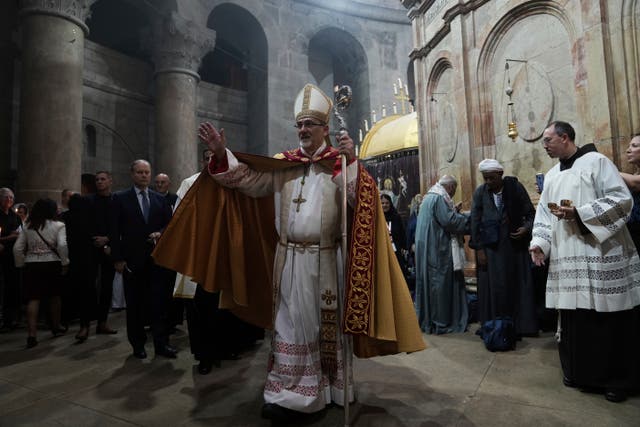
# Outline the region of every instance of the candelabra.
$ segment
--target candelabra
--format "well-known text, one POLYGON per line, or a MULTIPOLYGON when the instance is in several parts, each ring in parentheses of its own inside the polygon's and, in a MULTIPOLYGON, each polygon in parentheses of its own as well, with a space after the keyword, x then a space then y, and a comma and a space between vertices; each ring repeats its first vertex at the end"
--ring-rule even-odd
MULTIPOLYGON (((402 115, 406 115, 406 108, 405 103, 409 101, 410 99, 408 95, 408 89, 406 85, 403 85, 402 80, 398 77, 398 84, 393 83, 394 98, 400 102, 401 107, 402 115)), ((395 105, 394 103, 394 114, 395 112, 395 105)))

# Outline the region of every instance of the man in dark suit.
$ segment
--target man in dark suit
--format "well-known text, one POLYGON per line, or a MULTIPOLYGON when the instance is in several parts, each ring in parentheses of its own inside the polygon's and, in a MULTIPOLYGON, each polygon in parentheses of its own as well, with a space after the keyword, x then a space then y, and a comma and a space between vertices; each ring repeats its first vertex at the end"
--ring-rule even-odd
POLYGON ((177 194, 169 192, 169 189, 171 184, 171 180, 169 176, 164 173, 159 173, 154 179, 155 190, 166 198, 172 210, 174 209, 176 202, 177 198, 177 194))
POLYGON ((176 358, 176 349, 168 343, 167 309, 171 296, 171 285, 168 280, 166 270, 156 265, 151 257, 154 245, 171 218, 171 210, 165 197, 148 188, 151 180, 151 166, 146 160, 135 160, 130 167, 134 187, 114 194, 111 213, 110 241, 115 270, 123 274, 126 303, 127 331, 128 339, 133 348, 133 356, 142 359, 146 358, 145 344, 146 338, 144 327, 147 313, 150 313, 152 330, 156 354, 171 358, 176 358))

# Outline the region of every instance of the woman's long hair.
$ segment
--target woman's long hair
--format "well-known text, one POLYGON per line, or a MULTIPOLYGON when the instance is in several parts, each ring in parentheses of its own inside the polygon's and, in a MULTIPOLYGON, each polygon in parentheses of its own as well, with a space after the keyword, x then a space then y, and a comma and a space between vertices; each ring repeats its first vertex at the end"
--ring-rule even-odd
POLYGON ((43 198, 36 201, 31 211, 29 218, 29 223, 28 228, 31 229, 38 230, 43 228, 47 220, 52 220, 55 218, 57 211, 57 206, 56 202, 51 199, 47 198, 43 198))
POLYGON ((380 197, 385 199, 388 200, 390 206, 389 211, 385 212, 385 219, 388 221, 397 216, 398 214, 395 207, 393 202, 390 196, 384 193, 380 194, 380 197))

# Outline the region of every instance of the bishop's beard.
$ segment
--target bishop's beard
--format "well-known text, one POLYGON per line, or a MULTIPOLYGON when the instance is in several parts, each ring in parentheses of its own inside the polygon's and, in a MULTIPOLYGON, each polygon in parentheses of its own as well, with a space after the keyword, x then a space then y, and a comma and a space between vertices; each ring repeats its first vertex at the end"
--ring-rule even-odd
POLYGON ((306 138, 304 139, 300 139, 299 142, 300 147, 307 149, 311 147, 312 145, 312 139, 310 138, 306 138))

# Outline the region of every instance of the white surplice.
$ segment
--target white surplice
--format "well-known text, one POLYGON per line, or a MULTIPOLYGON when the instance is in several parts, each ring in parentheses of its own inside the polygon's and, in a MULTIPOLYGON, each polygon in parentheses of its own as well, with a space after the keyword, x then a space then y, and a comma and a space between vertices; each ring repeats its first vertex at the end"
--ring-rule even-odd
MULTIPOLYGON (((176 278, 174 283, 173 298, 194 299, 197 287, 197 283, 193 282, 191 277, 182 274, 176 271, 176 278)), ((184 179, 181 184, 176 193, 177 197, 175 204, 173 208, 173 212, 174 214, 185 195, 199 176, 201 172, 199 172, 189 177, 184 179)))
POLYGON ((589 152, 576 159, 572 167, 561 172, 559 163, 546 174, 544 188, 535 216, 531 246, 539 246, 549 260, 549 269, 546 294, 546 307, 560 309, 589 309, 601 312, 611 312, 627 310, 640 304, 640 260, 625 224, 633 205, 632 197, 614 164, 602 154, 589 152), (582 234, 577 221, 560 220, 549 212, 548 203, 552 202, 560 205, 562 199, 571 200, 581 220, 590 233, 582 234))
MULTIPOLYGON (((343 404, 342 347, 341 323, 337 310, 337 298, 343 284, 343 270, 340 247, 341 195, 341 175, 332 178, 332 171, 316 163, 297 166, 283 170, 261 173, 250 169, 227 150, 229 170, 212 176, 222 185, 238 190, 254 198, 274 194, 276 226, 279 238, 274 264, 275 308, 275 322, 264 397, 266 403, 274 403, 293 410, 310 413, 323 409, 329 402, 343 404), (333 318, 333 329, 329 332, 335 335, 336 369, 324 370, 321 365, 321 334, 328 332, 322 327, 321 316, 333 318), (295 199, 305 199, 300 203, 294 203, 295 199)), ((348 168, 348 199, 354 201, 358 166, 354 161, 348 168)), ((349 387, 351 400, 353 400, 353 388, 349 387)), ((326 146, 322 145, 316 153, 322 152, 326 146)))

